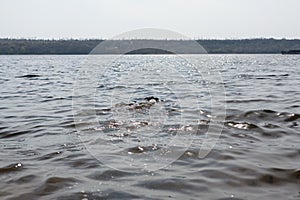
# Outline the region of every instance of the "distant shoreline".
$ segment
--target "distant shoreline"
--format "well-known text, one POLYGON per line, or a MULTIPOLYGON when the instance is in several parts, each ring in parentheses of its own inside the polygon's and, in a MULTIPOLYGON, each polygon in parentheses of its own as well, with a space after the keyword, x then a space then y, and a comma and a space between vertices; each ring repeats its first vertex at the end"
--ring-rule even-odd
MULTIPOLYGON (((62 40, 22 39, 0 39, 0 55, 88 55, 99 43, 105 40, 93 39, 80 40, 74 39, 62 40)), ((282 51, 287 51, 293 49, 300 49, 300 39, 274 39, 257 39, 223 40, 219 39, 199 40, 195 40, 210 54, 281 54, 282 51)), ((152 49, 144 49, 141 51, 135 51, 129 54, 169 54, 165 51, 152 49)), ((186 40, 164 40, 171 43, 179 48, 180 46, 184 47, 186 44, 186 40)), ((126 44, 136 40, 116 40, 115 43, 119 42, 126 46, 126 44)), ((118 51, 108 49, 105 54, 118 54, 118 51)), ((147 40, 138 40, 143 41, 147 42, 147 40)), ((189 52, 185 53, 189 55, 189 52)), ((162 40, 156 40, 159 41, 164 41, 162 40)))

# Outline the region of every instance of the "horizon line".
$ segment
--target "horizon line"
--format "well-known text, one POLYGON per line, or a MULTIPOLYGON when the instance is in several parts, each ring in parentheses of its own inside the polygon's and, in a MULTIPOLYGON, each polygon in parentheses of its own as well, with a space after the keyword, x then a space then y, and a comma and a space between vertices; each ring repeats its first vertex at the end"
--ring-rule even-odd
POLYGON ((71 38, 73 37, 67 38, 47 38, 27 37, 0 37, 0 40, 35 40, 54 41, 60 41, 75 40, 79 41, 96 40, 104 40, 102 41, 109 40, 113 40, 118 41, 125 40, 152 40, 163 41, 161 40, 168 41, 186 41, 209 40, 221 40, 219 41, 226 40, 300 40, 300 38, 288 38, 282 37, 284 38, 266 37, 256 37, 250 38, 252 37, 246 38, 180 38, 176 39, 172 38, 157 39, 153 38, 154 39, 148 38, 120 38, 116 39, 112 38, 71 38))

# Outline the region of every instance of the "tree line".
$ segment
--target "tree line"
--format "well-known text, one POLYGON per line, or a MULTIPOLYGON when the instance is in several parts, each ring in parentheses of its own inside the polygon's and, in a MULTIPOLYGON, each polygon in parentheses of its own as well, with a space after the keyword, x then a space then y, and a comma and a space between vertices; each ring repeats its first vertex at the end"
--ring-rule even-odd
MULTIPOLYGON (((54 40, 34 39, 7 39, 3 38, 5 39, 0 39, 0 54, 4 55, 15 54, 88 54, 101 42, 104 40, 94 39, 81 40, 73 39, 54 40)), ((294 50, 294 49, 299 50, 300 48, 300 39, 274 39, 258 39, 222 40, 218 39, 204 40, 195 40, 201 45, 202 45, 207 52, 213 54, 272 54, 281 53, 281 51, 294 50)), ((130 43, 133 40, 119 40, 126 44, 126 42, 130 43)), ((182 40, 182 46, 184 43, 182 40)))

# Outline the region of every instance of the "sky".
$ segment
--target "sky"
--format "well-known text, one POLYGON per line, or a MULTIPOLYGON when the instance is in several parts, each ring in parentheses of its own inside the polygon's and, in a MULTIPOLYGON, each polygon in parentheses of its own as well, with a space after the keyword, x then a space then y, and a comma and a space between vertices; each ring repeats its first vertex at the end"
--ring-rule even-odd
POLYGON ((300 14, 300 0, 0 0, 0 38, 45 38, 49 39, 70 38, 76 38, 80 39, 89 38, 101 38, 108 39, 124 32, 142 28, 154 28, 171 30, 182 34, 190 38, 218 39, 259 38, 300 38, 300 28, 299 24, 300 14))

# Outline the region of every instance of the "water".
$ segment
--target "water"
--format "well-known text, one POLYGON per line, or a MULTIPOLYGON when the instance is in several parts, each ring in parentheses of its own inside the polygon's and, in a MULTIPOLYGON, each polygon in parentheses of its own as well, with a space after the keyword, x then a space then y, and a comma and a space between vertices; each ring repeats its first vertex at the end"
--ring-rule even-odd
POLYGON ((97 68, 82 68, 90 58, 86 56, 0 56, 0 65, 0 194, 0 199, 219 199, 300 199, 300 126, 300 81, 300 56, 264 55, 214 55, 184 56, 179 59, 173 56, 128 56, 115 58, 111 67, 102 71, 97 68), (222 133, 212 151, 203 160, 198 157, 199 149, 208 138, 207 131, 214 123, 213 133, 224 124, 222 133), (209 89, 219 86, 225 87, 226 101, 222 97, 222 90, 212 95, 209 89), (213 101, 226 106, 226 116, 218 109, 213 109, 213 101), (192 60, 198 63, 199 74, 183 60, 192 60), (143 98, 152 96, 160 98, 159 102, 149 102, 143 98), (93 98, 81 98, 90 91, 94 92, 93 98), (168 146, 170 140, 175 138, 174 146, 168 146), (219 81, 217 71, 221 74, 223 85, 219 81), (206 76, 213 77, 209 81, 206 76))

